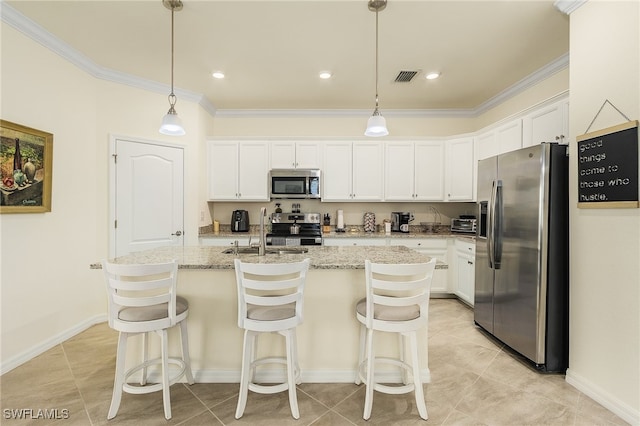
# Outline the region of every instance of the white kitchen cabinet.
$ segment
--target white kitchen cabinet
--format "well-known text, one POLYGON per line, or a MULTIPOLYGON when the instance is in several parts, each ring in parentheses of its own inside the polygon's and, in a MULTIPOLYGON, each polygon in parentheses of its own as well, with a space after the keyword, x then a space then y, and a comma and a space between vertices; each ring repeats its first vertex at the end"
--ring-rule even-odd
POLYGON ((480 160, 522 148, 522 120, 518 118, 489 131, 482 133, 476 137, 476 141, 478 154, 477 157, 480 160))
POLYGON ((459 299, 472 306, 474 303, 475 277, 475 243, 473 242, 456 239, 454 243, 454 265, 455 271, 453 275, 454 279, 454 292, 459 299))
POLYGON ((289 169, 293 168, 308 169, 321 168, 321 143, 314 141, 271 141, 270 146, 271 169, 289 169))
POLYGON ((324 144, 323 154, 322 201, 383 201, 383 176, 382 145, 378 142, 342 142, 328 142, 324 144))
POLYGON ((476 144, 477 148, 477 155, 478 161, 493 156, 498 155, 499 151, 498 143, 496 138, 495 131, 491 130, 480 134, 475 137, 476 144))
POLYGON ((568 143, 569 137, 568 131, 569 125, 569 100, 566 99, 538 109, 526 115, 523 119, 523 146, 530 146, 539 144, 542 142, 551 142, 568 143))
POLYGON ((212 201, 269 201, 268 185, 269 160, 269 147, 267 142, 263 141, 209 141, 207 147, 208 189, 208 199, 212 201))
MULTIPOLYGON (((448 263, 448 243, 446 238, 389 238, 389 245, 402 245, 439 260, 440 262, 448 263)), ((447 269, 435 269, 430 292, 433 294, 446 294, 450 293, 447 276, 447 269)))
POLYGON ((495 132, 499 153, 499 154, 516 150, 522 148, 522 120, 518 118, 518 119, 512 121, 498 127, 495 132))
POLYGON ((384 195, 385 201, 444 201, 444 143, 440 141, 422 141, 418 142, 386 142, 384 157, 385 162, 384 195))
MULTIPOLYGON (((238 246, 243 247, 249 247, 250 237, 245 234, 239 234, 238 237, 203 238, 199 238, 200 245, 205 246, 233 247, 235 245, 235 241, 238 241, 238 246)), ((255 242, 259 241, 259 237, 254 236, 251 240, 255 242)))
POLYGON ((446 201, 473 201, 474 197, 474 184, 476 172, 475 171, 476 167, 474 143, 473 138, 469 137, 450 140, 446 142, 446 201))
POLYGON ((383 246, 387 245, 387 238, 376 238, 340 237, 338 238, 324 238, 322 243, 326 246, 383 246))

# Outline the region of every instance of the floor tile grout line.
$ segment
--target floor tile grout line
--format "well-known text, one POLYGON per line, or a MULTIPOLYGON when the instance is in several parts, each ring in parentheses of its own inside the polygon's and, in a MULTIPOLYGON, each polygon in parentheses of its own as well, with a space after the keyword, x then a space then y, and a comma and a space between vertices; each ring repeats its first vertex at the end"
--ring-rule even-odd
POLYGON ((63 342, 60 345, 64 358, 70 373, 75 388, 82 402, 83 408, 91 426, 93 426, 94 422, 90 415, 88 410, 86 401, 82 393, 78 384, 78 380, 75 375, 73 369, 63 342))

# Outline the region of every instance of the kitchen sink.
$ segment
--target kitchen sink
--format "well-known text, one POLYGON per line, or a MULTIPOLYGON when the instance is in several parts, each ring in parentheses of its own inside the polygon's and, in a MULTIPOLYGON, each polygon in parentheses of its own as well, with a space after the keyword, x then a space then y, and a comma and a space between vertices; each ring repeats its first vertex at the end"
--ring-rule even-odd
MULTIPOLYGON (((288 247, 284 246, 282 247, 267 247, 265 253, 266 254, 300 254, 308 252, 308 248, 304 247, 288 247)), ((222 253, 225 254, 235 254, 237 251, 237 254, 259 254, 259 247, 245 247, 233 247, 225 249, 222 253)))

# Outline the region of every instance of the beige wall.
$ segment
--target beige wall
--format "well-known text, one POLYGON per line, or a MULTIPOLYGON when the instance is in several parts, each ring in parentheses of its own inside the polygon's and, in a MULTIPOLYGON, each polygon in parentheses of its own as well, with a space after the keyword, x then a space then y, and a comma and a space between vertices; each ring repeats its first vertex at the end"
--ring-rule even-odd
POLYGON ((7 25, 1 24, 1 53, 2 119, 49 132, 54 134, 53 151, 52 212, 41 214, 4 214, 0 216, 1 270, 1 331, 0 340, 3 372, 53 345, 62 338, 71 336, 105 314, 106 297, 101 272, 88 267, 108 255, 108 147, 111 134, 183 144, 187 163, 197 165, 186 171, 186 187, 196 189, 186 194, 185 228, 190 230, 186 236, 188 244, 197 244, 198 210, 207 208, 204 198, 206 186, 200 183, 204 161, 199 165, 205 130, 212 127, 212 119, 196 104, 180 101, 177 106, 189 134, 179 139, 162 136, 158 132, 159 124, 169 105, 166 96, 96 79, 7 25))
MULTIPOLYGON (((577 157, 575 137, 584 134, 603 103, 607 99, 632 120, 640 119, 640 3, 636 1, 605 2, 591 0, 570 15, 571 78, 570 89, 571 179, 570 183, 571 223, 571 256, 570 263, 571 285, 570 359, 567 380, 584 392, 599 395, 599 402, 611 407, 632 424, 639 424, 640 418, 640 209, 577 209, 577 157)), ((624 118, 607 104, 589 131, 594 131, 625 122, 624 118)))

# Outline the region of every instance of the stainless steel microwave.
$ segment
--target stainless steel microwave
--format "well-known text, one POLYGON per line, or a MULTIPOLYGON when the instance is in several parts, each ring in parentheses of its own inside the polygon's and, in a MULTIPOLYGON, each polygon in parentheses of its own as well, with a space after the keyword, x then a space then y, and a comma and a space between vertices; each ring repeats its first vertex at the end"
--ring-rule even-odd
POLYGON ((320 169, 272 169, 270 172, 270 195, 272 199, 318 199, 321 197, 320 192, 320 169))
POLYGON ((460 233, 475 234, 477 225, 477 219, 467 218, 451 218, 451 233, 460 233))

